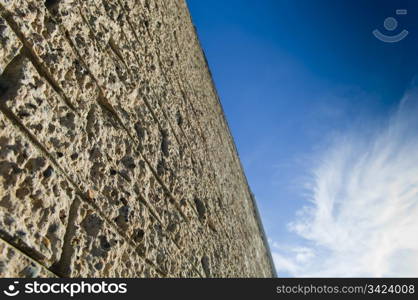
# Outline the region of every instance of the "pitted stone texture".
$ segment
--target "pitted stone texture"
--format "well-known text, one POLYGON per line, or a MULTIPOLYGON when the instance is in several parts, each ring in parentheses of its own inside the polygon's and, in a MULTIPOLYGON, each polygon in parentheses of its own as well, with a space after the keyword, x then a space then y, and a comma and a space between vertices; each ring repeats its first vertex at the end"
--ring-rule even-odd
POLYGON ((130 44, 136 41, 136 35, 132 33, 132 28, 124 17, 124 12, 116 1, 106 2, 106 6, 102 1, 96 1, 94 6, 89 6, 84 3, 83 9, 79 11, 76 6, 77 2, 66 1, 59 5, 55 15, 64 22, 65 27, 78 32, 72 35, 74 44, 78 44, 77 48, 97 80, 104 94, 104 99, 115 111, 118 116, 129 131, 131 136, 138 145, 138 149, 146 158, 158 176, 171 192, 181 189, 183 194, 189 194, 190 187, 188 191, 183 179, 191 178, 191 167, 185 167, 185 163, 190 162, 190 158, 182 155, 184 151, 176 142, 175 134, 171 131, 170 126, 161 114, 155 119, 155 115, 162 111, 159 107, 149 108, 145 99, 149 99, 142 89, 131 89, 135 84, 135 78, 131 76, 135 73, 136 69, 129 69, 127 62, 134 66, 139 66, 132 57, 123 55, 129 54, 130 44), (95 69, 90 53, 96 53, 92 56, 101 59, 102 65, 107 66, 103 70, 95 69), (88 39, 91 35, 96 36, 94 45, 87 44, 81 41, 88 39), (124 85, 108 84, 118 76, 124 85), (65 24, 67 19, 73 20, 71 24, 65 24), (100 49, 106 49, 105 53, 100 52, 100 49), (118 22, 123 30, 116 26, 118 22), (95 18, 98 14, 101 18, 95 18), (105 21, 108 27, 104 26, 105 21))
POLYGON ((117 1, 102 2, 97 0, 95 6, 88 6, 84 1, 80 11, 76 6, 71 6, 71 2, 64 2, 58 7, 56 16, 61 18, 65 27, 69 30, 72 41, 94 77, 96 78, 104 96, 102 100, 112 108, 138 145, 139 149, 151 164, 152 168, 157 171, 158 175, 170 190, 174 189, 176 179, 173 173, 179 169, 177 159, 171 159, 179 156, 179 148, 174 141, 175 137, 160 108, 155 101, 156 97, 147 87, 149 78, 153 76, 148 71, 141 68, 142 62, 138 61, 139 52, 133 44, 137 42, 136 37, 124 16, 124 12, 117 1), (92 35, 94 38, 93 43, 85 43, 92 35), (98 61, 104 67, 100 69, 95 68, 98 61), (148 74, 141 79, 137 78, 137 74, 148 74), (71 24, 66 23, 69 18, 71 24), (102 24, 109 24, 108 28, 102 24), (101 18, 95 18, 98 14, 101 18))
POLYGON ((144 255, 168 274, 180 274, 185 271, 190 271, 192 267, 173 268, 179 263, 187 265, 186 261, 167 259, 170 255, 163 249, 172 243, 169 236, 160 237, 159 232, 168 225, 168 219, 172 211, 176 210, 168 201, 168 197, 144 162, 138 159, 139 155, 132 150, 134 146, 127 135, 115 124, 115 120, 108 113, 98 106, 92 105, 87 120, 81 119, 65 105, 43 79, 39 77, 31 64, 26 58, 22 57, 19 62, 20 67, 19 78, 16 83, 19 87, 14 93, 14 97, 5 102, 7 106, 26 127, 31 131, 50 153, 58 154, 56 159, 69 175, 80 183, 80 188, 86 191, 86 197, 103 211, 109 219, 114 221, 119 228, 128 237, 136 241, 139 231, 145 231, 144 255), (148 230, 149 212, 140 201, 144 195, 162 223, 148 230), (36 92, 29 93, 28 90, 36 85, 36 92), (87 131, 87 138, 82 134, 87 131), (99 147, 104 144, 107 148, 99 147))
POLYGON ((19 56, 12 63, 15 65, 10 72, 2 76, 9 80, 11 86, 7 94, 3 95, 5 99, 4 104, 37 139, 61 165, 74 182, 80 185, 87 180, 85 172, 93 167, 89 159, 88 146, 90 146, 88 132, 89 129, 87 120, 79 116, 76 112, 72 111, 48 83, 45 79, 38 74, 35 68, 29 60, 23 56, 19 56))
POLYGON ((111 226, 89 206, 78 201, 71 232, 73 233, 68 238, 67 242, 68 252, 66 258, 62 261, 64 270, 70 273, 66 274, 71 277, 160 277, 161 275, 137 253, 135 249, 115 231, 115 229, 111 226))
POLYGON ((43 1, 33 0, 28 1, 24 0, 16 0, 7 13, 3 12, 11 21, 16 26, 14 29, 17 33, 23 35, 25 44, 29 53, 33 54, 34 60, 39 64, 38 68, 44 72, 54 85, 54 86, 68 101, 73 106, 81 109, 80 113, 88 109, 88 103, 95 99, 98 92, 97 87, 87 71, 71 50, 71 46, 66 40, 65 36, 62 29, 46 8, 43 1))
POLYGON ((33 260, 9 244, 1 240, 0 241, 0 278, 18 278, 16 277, 25 278, 54 278, 57 276, 52 273, 44 267, 33 260))
MULTIPOLYGON (((65 238, 59 240, 62 251, 45 260, 40 250, 35 225, 32 233, 35 237, 34 243, 14 239, 16 229, 6 228, 2 235, 27 254, 53 268, 60 275, 75 276, 251 277, 272 276, 272 266, 249 189, 215 90, 208 67, 185 3, 181 1, 95 0, 90 1, 74 0, 47 1, 41 0, 0 0, 2 43, 1 56, 1 111, 11 122, 6 129, 27 134, 24 138, 30 147, 36 146, 46 163, 42 175, 55 180, 55 175, 76 191, 80 198, 70 211, 65 238), (97 232, 85 224, 102 223, 97 232), (135 271, 125 269, 135 265, 135 271)), ((31 210, 15 200, 16 210, 26 214, 31 210)))
POLYGON ((144 245, 146 248, 146 258, 155 265, 168 277, 194 277, 198 278, 202 276, 195 267, 192 261, 188 260, 188 257, 184 255, 183 249, 179 249, 164 229, 160 224, 151 224, 145 232, 144 245))
POLYGON ((30 249, 32 256, 49 266, 60 258, 70 205, 74 197, 74 191, 62 177, 58 175, 45 156, 31 145, 24 136, 18 133, 4 116, 0 113, 0 218, 1 236, 22 247, 30 249))
POLYGON ((9 63, 19 52, 21 48, 21 43, 7 24, 3 18, 0 18, 0 74, 3 73, 4 69, 9 63))
POLYGON ((87 199, 99 207, 102 212, 111 220, 115 221, 128 236, 133 235, 137 225, 131 220, 135 216, 149 213, 140 201, 147 201, 161 217, 163 222, 166 217, 168 197, 145 162, 135 150, 136 146, 123 129, 109 112, 98 104, 92 103, 86 119, 81 117, 70 109, 47 83, 36 71, 27 58, 21 57, 15 61, 19 71, 14 81, 17 87, 5 101, 5 105, 16 117, 37 139, 56 160, 66 173, 78 186, 85 194, 87 199))

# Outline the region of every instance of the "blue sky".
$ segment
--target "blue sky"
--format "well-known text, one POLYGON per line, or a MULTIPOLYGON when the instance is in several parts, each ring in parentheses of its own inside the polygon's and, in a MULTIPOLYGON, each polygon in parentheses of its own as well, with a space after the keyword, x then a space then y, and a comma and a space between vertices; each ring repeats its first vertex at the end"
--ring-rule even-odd
POLYGON ((186 0, 205 52, 251 188, 255 195, 280 276, 418 276, 418 258, 408 252, 418 250, 418 244, 409 245, 408 238, 417 229, 418 223, 409 224, 406 230, 399 221, 408 219, 403 212, 389 210, 393 215, 386 213, 394 202, 403 207, 417 203, 417 196, 410 191, 412 175, 393 186, 392 171, 404 172, 405 166, 418 164, 412 145, 418 138, 418 125, 410 111, 415 111, 416 78, 418 67, 418 3, 414 1, 388 1, 264 0, 256 1, 242 0, 214 1, 186 0), (363 267, 351 267, 371 259, 356 253, 355 241, 363 244, 365 238, 351 232, 354 224, 359 232, 371 234, 376 238, 358 251, 368 251, 381 259, 363 267), (399 220, 392 227, 407 233, 401 246, 394 249, 387 247, 384 253, 376 252, 390 236, 387 223, 399 220), (376 29, 387 35, 396 35, 404 29, 409 31, 408 36, 396 43, 384 43, 371 34, 376 29), (384 19, 392 17, 398 21, 398 27, 391 32, 384 27, 384 19), (407 257, 416 268, 406 267, 395 258, 401 256, 407 257), (375 217, 365 216, 364 207, 375 207, 375 217), (343 235, 347 241, 342 249, 333 247, 343 235), (336 232, 323 236, 328 226, 335 228, 336 232), (407 15, 396 15, 396 9, 407 9, 407 15), (396 136, 387 139, 388 132, 396 132, 396 136), (359 210, 356 218, 347 212, 359 210), (360 216, 368 222, 353 222, 360 216), (376 191, 372 194, 363 195, 365 190, 376 191), (376 197, 381 199, 378 206, 373 202, 376 197), (351 182, 350 188, 340 182, 351 182), (407 100, 407 109, 400 105, 407 100), (411 160, 404 162, 405 155, 411 160))

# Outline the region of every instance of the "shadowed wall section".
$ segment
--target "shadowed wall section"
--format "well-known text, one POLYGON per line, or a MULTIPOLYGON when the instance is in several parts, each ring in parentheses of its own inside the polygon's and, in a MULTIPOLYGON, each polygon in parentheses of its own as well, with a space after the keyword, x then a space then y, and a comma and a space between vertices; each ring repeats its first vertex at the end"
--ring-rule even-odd
POLYGON ((257 210, 247 183, 203 54, 184 1, 110 0, 0 0, 0 276, 9 277, 272 277, 274 271, 257 210))

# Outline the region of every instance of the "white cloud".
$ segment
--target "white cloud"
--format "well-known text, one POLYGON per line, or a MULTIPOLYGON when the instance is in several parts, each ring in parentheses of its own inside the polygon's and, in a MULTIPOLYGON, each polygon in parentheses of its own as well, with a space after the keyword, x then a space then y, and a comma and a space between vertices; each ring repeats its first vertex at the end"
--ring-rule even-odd
POLYGON ((302 246, 294 247, 284 247, 272 242, 273 257, 279 276, 283 273, 299 277, 309 276, 320 277, 325 276, 340 277, 418 276, 418 97, 416 92, 410 92, 402 101, 399 108, 384 125, 378 126, 364 123, 334 137, 329 147, 316 158, 316 163, 307 182, 302 183, 308 187, 308 204, 298 212, 294 221, 289 225, 289 229, 302 238, 302 246))

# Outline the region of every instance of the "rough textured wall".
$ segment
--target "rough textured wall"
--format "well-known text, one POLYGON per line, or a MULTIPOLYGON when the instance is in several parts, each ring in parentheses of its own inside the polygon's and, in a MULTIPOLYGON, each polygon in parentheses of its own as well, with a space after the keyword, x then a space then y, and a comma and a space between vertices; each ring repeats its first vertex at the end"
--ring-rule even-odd
POLYGON ((206 63, 185 3, 177 0, 0 0, 0 276, 145 277, 269 277, 274 273, 252 196, 245 178, 206 63))

